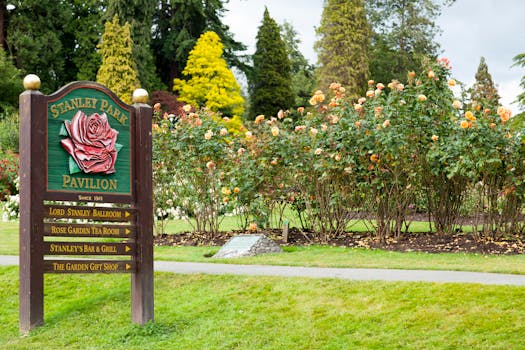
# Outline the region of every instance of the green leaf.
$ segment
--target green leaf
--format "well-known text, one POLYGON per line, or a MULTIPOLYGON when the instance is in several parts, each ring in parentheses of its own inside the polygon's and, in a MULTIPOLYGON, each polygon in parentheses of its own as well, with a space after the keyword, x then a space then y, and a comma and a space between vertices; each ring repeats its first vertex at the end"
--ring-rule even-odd
POLYGON ((61 124, 61 127, 59 132, 59 136, 61 136, 68 137, 69 135, 65 126, 65 124, 61 124))
POLYGON ((78 173, 83 171, 78 167, 78 165, 73 158, 73 157, 70 156, 69 159, 69 173, 72 174, 78 173))

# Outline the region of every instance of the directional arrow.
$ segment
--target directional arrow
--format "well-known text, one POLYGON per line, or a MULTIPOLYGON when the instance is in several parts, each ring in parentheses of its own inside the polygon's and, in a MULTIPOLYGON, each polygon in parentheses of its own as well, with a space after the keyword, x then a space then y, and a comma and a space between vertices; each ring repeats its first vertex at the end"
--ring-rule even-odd
POLYGON ((132 232, 130 230, 126 228, 125 230, 125 234, 129 234, 132 232))
POLYGON ((125 246, 125 252, 127 252, 131 251, 131 248, 129 246, 125 246))
POLYGON ((131 214, 127 211, 125 211, 125 216, 126 218, 130 216, 131 214))
POLYGON ((127 270, 131 269, 131 265, 129 264, 127 264, 125 265, 126 269, 127 270))

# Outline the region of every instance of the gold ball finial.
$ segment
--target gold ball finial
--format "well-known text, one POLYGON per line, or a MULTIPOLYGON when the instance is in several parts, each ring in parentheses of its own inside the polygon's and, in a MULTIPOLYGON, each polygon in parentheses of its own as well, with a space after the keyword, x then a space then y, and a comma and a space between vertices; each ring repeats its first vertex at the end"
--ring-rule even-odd
POLYGON ((26 90, 39 90, 41 85, 41 83, 40 79, 37 75, 33 74, 28 74, 23 80, 23 85, 26 90))
POLYGON ((147 91, 145 89, 139 88, 140 89, 136 89, 133 93, 132 98, 133 103, 147 103, 149 100, 149 95, 147 91))

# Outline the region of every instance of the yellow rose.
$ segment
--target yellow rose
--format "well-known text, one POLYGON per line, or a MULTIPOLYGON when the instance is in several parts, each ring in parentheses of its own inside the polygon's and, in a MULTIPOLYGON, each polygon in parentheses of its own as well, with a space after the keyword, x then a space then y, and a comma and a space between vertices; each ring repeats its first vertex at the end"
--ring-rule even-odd
POLYGON ((469 128, 470 124, 465 120, 463 120, 462 122, 461 120, 460 127, 464 129, 469 128))

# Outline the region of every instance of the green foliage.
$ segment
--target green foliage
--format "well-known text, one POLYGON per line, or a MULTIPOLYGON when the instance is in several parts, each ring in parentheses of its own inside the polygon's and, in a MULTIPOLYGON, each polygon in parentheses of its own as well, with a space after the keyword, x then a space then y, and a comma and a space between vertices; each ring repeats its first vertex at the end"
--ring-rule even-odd
POLYGON ((256 115, 260 114, 268 116, 276 115, 279 110, 285 110, 294 103, 294 97, 291 85, 291 68, 285 44, 281 37, 280 29, 274 19, 270 17, 267 7, 264 12, 262 23, 258 30, 256 46, 256 50, 253 56, 253 72, 249 78, 251 102, 250 107, 250 117, 253 119, 256 115))
POLYGON ((7 41, 10 51, 15 59, 16 66, 20 68, 23 75, 31 73, 38 75, 42 82, 42 91, 48 93, 56 90, 67 81, 74 79, 74 71, 70 66, 69 58, 74 47, 73 37, 64 30, 64 26, 72 21, 72 12, 67 2, 50 0, 19 0, 10 2, 16 7, 9 19, 7 30, 7 41))
MULTIPOLYGON (((19 94, 23 91, 22 80, 19 70, 12 63, 10 58, 6 56, 4 51, 0 46, 0 114, 7 112, 17 107, 19 94)), ((4 130, 0 129, 0 133, 4 130)), ((1 136, 0 140, 2 140, 1 136)))
POLYGON ((223 51, 223 46, 218 35, 213 32, 207 32, 202 34, 194 48, 190 53, 186 67, 183 72, 184 76, 188 77, 188 80, 174 79, 174 90, 178 91, 180 100, 197 107, 205 107, 214 112, 219 112, 224 115, 230 117, 235 115, 240 116, 244 113, 243 107, 244 101, 241 95, 240 87, 236 81, 234 75, 228 68, 226 62, 222 57, 223 51))
POLYGON ((161 89, 162 85, 159 78, 157 77, 151 45, 151 41, 152 37, 151 32, 154 12, 156 11, 156 6, 159 1, 141 0, 107 0, 107 8, 103 17, 109 22, 116 14, 122 22, 126 22, 130 24, 131 36, 133 43, 133 59, 137 65, 138 78, 142 87, 150 91, 161 89))
POLYGON ((411 71, 421 72, 425 65, 425 58, 436 58, 439 51, 439 44, 434 40, 440 31, 434 21, 440 15, 442 7, 451 5, 455 0, 370 0, 365 2, 368 21, 372 30, 369 52, 370 52, 370 68, 371 76, 377 80, 387 82, 393 80, 405 81, 406 72, 411 71))
POLYGON ((363 0, 325 0, 320 26, 316 30, 319 40, 314 44, 318 54, 318 63, 317 74, 321 89, 325 89, 333 82, 342 83, 347 89, 348 98, 356 98, 364 92, 369 71, 369 57, 368 53, 369 29, 366 18, 363 0))
POLYGON ((112 21, 106 22, 104 32, 99 47, 102 58, 102 64, 97 74, 97 82, 106 86, 111 90, 124 102, 130 104, 132 92, 137 88, 140 87, 137 74, 135 62, 133 60, 132 51, 133 43, 131 39, 130 28, 129 22, 122 26, 119 23, 118 16, 115 16, 112 21))
POLYGON ((72 70, 76 75, 70 73, 69 78, 72 80, 85 80, 94 81, 98 70, 101 64, 101 58, 100 54, 96 48, 100 40, 100 36, 104 29, 103 13, 107 0, 71 0, 69 1, 73 15, 71 21, 64 23, 64 30, 74 37, 73 51, 70 58, 72 62, 68 69, 72 70))
POLYGON ((295 101, 291 107, 295 107, 306 106, 310 97, 316 88, 315 67, 309 63, 304 56, 299 50, 298 44, 301 42, 296 31, 293 27, 291 23, 285 21, 281 27, 283 40, 286 46, 287 53, 291 64, 292 89, 295 97, 295 101))
MULTIPOLYGON (((516 55, 513 59, 514 63, 513 66, 516 66, 525 67, 525 53, 523 53, 516 55)), ((525 108, 525 91, 524 91, 517 96, 517 100, 522 108, 525 108)), ((524 75, 521 79, 520 84, 521 88, 525 90, 525 77, 524 75)))
POLYGON ((154 30, 152 44, 153 51, 158 72, 163 83, 171 87, 175 78, 181 78, 190 52, 194 47, 199 37, 206 31, 212 31, 218 34, 225 47, 225 58, 229 65, 237 67, 244 71, 248 69, 241 59, 235 55, 235 51, 242 51, 246 49, 244 45, 234 40, 229 28, 220 21, 224 10, 224 0, 210 0, 206 1, 194 0, 160 0, 153 18, 154 30))
POLYGON ((17 113, 7 113, 0 121, 0 152, 11 151, 17 153, 19 152, 19 117, 17 113))

